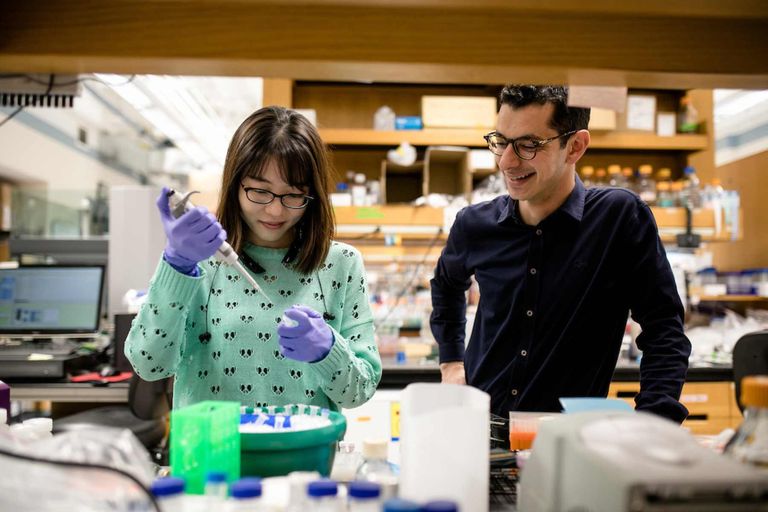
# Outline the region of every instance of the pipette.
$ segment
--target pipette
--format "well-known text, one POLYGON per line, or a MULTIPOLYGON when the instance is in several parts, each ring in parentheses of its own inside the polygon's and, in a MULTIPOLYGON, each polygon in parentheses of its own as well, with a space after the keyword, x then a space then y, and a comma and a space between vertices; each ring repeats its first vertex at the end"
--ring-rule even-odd
MULTIPOLYGON (((248 272, 239 261, 239 257, 230 244, 224 241, 215 254, 217 260, 232 267, 251 284, 253 288, 271 302, 273 302, 264 292, 253 277, 248 272)), ((170 189, 167 195, 169 199, 169 207, 174 218, 178 218, 188 210, 196 207, 189 201, 190 196, 195 193, 199 193, 199 191, 193 191, 183 194, 175 190, 170 189)))

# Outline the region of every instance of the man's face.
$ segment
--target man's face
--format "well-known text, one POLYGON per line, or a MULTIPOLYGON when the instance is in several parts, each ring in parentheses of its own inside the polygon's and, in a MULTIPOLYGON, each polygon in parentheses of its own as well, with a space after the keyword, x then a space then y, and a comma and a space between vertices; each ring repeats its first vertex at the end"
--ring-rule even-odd
MULTIPOLYGON (((506 187, 511 197, 519 201, 528 201, 531 205, 544 204, 566 186, 569 180, 573 179, 565 165, 566 149, 560 147, 561 139, 556 139, 537 149, 534 159, 522 160, 515 152, 512 144, 508 145, 501 156, 496 156, 496 162, 504 177, 506 187)), ((549 124, 554 108, 550 103, 543 105, 530 105, 516 109, 504 104, 498 114, 496 132, 508 139, 526 138, 536 140, 541 140, 560 135, 549 124)))

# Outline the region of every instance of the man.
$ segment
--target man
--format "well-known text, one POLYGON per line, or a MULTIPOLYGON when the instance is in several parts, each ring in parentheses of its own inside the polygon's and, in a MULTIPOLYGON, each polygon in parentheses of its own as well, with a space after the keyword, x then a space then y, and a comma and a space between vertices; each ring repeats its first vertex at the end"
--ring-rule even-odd
POLYGON ((641 389, 635 400, 637 409, 649 411, 682 423, 688 410, 678 401, 687 370, 690 343, 683 333, 683 308, 650 208, 630 191, 612 188, 585 189, 574 169, 589 145, 589 109, 567 107, 567 88, 550 86, 507 86, 502 90, 496 130, 485 137, 503 175, 508 194, 461 210, 456 218, 431 282, 433 309, 430 326, 439 346, 442 382, 472 385, 490 394, 492 413, 506 417, 509 411, 560 411, 559 397, 579 396, 606 397, 616 363, 629 311, 643 329, 636 342, 643 354, 640 370, 641 389), (479 286, 480 299, 471 338, 465 352, 464 337, 466 304, 465 294, 473 274, 479 286))

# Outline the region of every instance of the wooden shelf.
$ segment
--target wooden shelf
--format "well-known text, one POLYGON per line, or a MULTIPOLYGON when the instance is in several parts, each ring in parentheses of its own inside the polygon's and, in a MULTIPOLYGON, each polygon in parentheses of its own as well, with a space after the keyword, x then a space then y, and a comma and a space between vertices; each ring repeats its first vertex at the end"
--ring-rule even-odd
POLYGON ((751 295, 719 295, 717 296, 703 296, 699 297, 699 302, 763 302, 768 301, 768 297, 763 296, 751 295))
MULTIPOLYGON (((389 235, 397 236, 396 245, 402 240, 429 241, 438 236, 437 246, 441 246, 441 242, 447 238, 443 208, 419 207, 403 204, 401 205, 384 205, 368 207, 334 207, 337 224, 336 238, 354 244, 377 244, 389 235)), ((683 208, 667 208, 653 207, 653 211, 662 241, 666 243, 675 242, 677 233, 684 233, 685 213, 683 208)), ((694 233, 700 234, 703 242, 726 242, 733 241, 729 232, 714 234, 714 211, 698 208, 694 213, 693 224, 694 233)), ((375 249, 367 249, 371 254, 375 249)), ((423 248, 416 248, 418 253, 423 248)))
MULTIPOLYGON (((417 146, 440 145, 449 145, 482 148, 486 147, 483 137, 490 129, 436 129, 389 131, 382 131, 363 129, 320 129, 321 136, 327 144, 342 146, 396 146, 405 141, 417 146)), ((679 151, 697 151, 706 149, 708 145, 708 135, 679 135, 664 137, 651 134, 628 132, 592 132, 590 147, 597 149, 660 150, 679 151)))

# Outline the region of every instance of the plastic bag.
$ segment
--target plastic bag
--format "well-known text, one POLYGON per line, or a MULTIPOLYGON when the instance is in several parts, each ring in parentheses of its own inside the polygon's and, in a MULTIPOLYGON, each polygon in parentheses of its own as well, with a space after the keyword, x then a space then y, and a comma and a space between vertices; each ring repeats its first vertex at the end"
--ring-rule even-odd
POLYGON ((155 468, 146 449, 128 429, 99 428, 59 434, 49 439, 26 444, 19 443, 7 432, 0 432, 0 466, 2 473, 0 480, 0 510, 17 512, 66 511, 89 512, 94 511, 152 511, 159 510, 154 499, 146 490, 155 476, 155 468))

